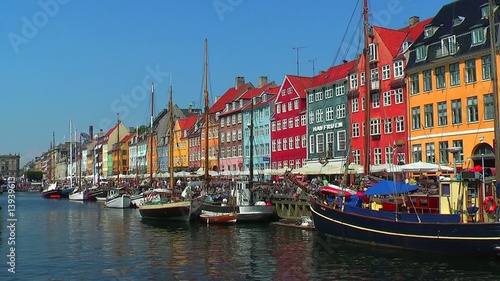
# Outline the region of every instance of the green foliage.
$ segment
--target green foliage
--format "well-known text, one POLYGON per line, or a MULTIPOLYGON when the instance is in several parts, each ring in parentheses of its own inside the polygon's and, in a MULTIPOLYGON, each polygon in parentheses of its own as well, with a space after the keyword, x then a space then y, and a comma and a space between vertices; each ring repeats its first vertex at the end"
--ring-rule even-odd
POLYGON ((42 180, 43 178, 43 172, 41 171, 33 170, 29 170, 25 172, 26 178, 31 181, 33 180, 38 181, 42 180))

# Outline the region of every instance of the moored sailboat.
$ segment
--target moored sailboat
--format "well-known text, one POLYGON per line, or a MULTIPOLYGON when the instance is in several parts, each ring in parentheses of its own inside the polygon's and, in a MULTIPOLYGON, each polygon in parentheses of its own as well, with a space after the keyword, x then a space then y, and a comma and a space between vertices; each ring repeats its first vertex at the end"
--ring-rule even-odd
MULTIPOLYGON (((401 183, 380 182, 369 188, 363 193, 363 197, 355 196, 337 196, 340 200, 327 202, 330 195, 320 191, 316 196, 312 196, 310 204, 315 226, 318 232, 339 239, 372 245, 456 255, 496 256, 500 255, 500 225, 495 200, 493 196, 482 202, 476 198, 481 196, 471 195, 471 201, 478 206, 465 207, 462 202, 467 201, 467 194, 463 190, 471 190, 462 186, 462 180, 458 180, 446 182, 441 181, 438 195, 414 193, 417 187, 401 183), (390 202, 379 199, 381 207, 369 196, 392 196, 390 202), (480 219, 476 220, 475 215, 479 208, 480 219), (369 207, 363 199, 370 199, 369 207), (485 213, 489 214, 486 219, 485 213)), ((498 90, 496 68, 496 45, 495 32, 490 32, 490 39, 492 60, 493 96, 498 96, 498 90)), ((368 71, 368 19, 367 0, 364 0, 365 37, 364 54, 368 71)), ((495 23, 497 8, 493 0, 489 0, 490 12, 488 16, 491 30, 495 30, 495 23)), ((498 128, 498 102, 494 102, 494 128, 498 128)), ((368 87, 365 87, 365 109, 370 109, 370 96, 368 87)), ((365 163, 365 173, 368 173, 369 157, 365 163)), ((497 144, 495 153, 496 157, 500 157, 499 148, 497 144)), ((366 75, 366 85, 370 84, 370 75, 366 75)), ((479 190, 479 194, 485 191, 479 190)))

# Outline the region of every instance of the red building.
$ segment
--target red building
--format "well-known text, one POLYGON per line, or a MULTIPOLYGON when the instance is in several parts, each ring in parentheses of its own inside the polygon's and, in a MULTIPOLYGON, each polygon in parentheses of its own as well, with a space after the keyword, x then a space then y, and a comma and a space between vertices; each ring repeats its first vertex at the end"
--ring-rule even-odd
POLYGON ((351 130, 351 140, 352 162, 363 166, 366 153, 365 127, 369 135, 369 164, 373 166, 396 163, 408 163, 408 149, 405 145, 408 136, 407 121, 407 95, 405 83, 405 53, 408 48, 423 30, 423 26, 430 20, 419 22, 417 17, 411 17, 409 26, 399 30, 395 30, 379 27, 372 27, 369 42, 370 89, 369 110, 369 123, 366 124, 365 95, 365 56, 361 56, 356 67, 350 71, 348 78, 349 90, 348 94, 351 130))
POLYGON ((306 117, 307 109, 306 98, 307 94, 305 89, 309 88, 312 84, 312 78, 290 75, 286 75, 276 96, 274 115, 271 119, 271 164, 272 169, 278 169, 286 167, 291 168, 299 168, 307 162, 307 121, 306 117), (295 118, 300 118, 299 126, 296 126, 295 118))

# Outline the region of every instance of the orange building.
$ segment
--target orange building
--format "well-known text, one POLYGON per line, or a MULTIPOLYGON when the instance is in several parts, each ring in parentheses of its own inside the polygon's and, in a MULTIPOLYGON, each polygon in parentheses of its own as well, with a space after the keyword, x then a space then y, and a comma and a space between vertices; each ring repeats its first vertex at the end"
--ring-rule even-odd
POLYGON ((452 166, 456 165, 458 172, 462 168, 467 168, 484 163, 484 167, 494 167, 493 145, 494 141, 492 79, 488 21, 487 19, 488 1, 456 1, 442 7, 430 23, 426 25, 423 33, 411 47, 406 70, 409 99, 408 107, 410 136, 409 134, 410 162, 421 161, 452 166))

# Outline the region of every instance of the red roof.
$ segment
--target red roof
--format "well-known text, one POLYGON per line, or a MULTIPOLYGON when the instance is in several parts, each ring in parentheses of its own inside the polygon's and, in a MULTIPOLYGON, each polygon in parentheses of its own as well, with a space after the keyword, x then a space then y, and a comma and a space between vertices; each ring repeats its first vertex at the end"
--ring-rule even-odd
POLYGON ((233 101, 241 95, 245 90, 254 88, 253 87, 253 86, 250 82, 242 85, 237 89, 234 87, 229 88, 211 107, 209 110, 209 113, 213 113, 220 112, 225 109, 225 104, 233 101))
POLYGON ((431 22, 433 18, 430 18, 419 22, 413 26, 408 26, 406 27, 401 29, 401 31, 409 33, 407 34, 408 41, 413 42, 418 38, 423 31, 425 26, 431 22))
POLYGON ((237 99, 237 100, 244 99, 249 99, 252 97, 260 95, 260 94, 271 86, 274 82, 270 82, 270 83, 265 84, 260 87, 248 90, 237 99))
POLYGON ((116 124, 116 125, 109 129, 105 135, 106 136, 108 136, 109 137, 113 131, 117 128, 118 124, 116 124))
POLYGON ((313 80, 312 85, 307 88, 312 88, 316 87, 337 81, 343 79, 347 76, 349 72, 358 62, 358 60, 354 60, 335 66, 331 67, 325 72, 312 78, 313 80))
POLYGON ((183 136, 181 137, 185 137, 184 135, 184 131, 189 129, 194 126, 196 121, 198 117, 198 115, 192 115, 192 116, 182 119, 178 120, 179 125, 182 132, 183 132, 183 136))
POLYGON ((292 86, 301 98, 306 98, 306 89, 310 88, 313 82, 313 78, 309 77, 292 75, 285 75, 288 79, 292 86))
POLYGON ((130 133, 121 140, 122 143, 127 143, 131 138, 132 140, 132 137, 136 134, 134 133, 130 133))
POLYGON ((384 28, 382 27, 374 27, 374 28, 379 35, 379 36, 386 47, 389 51, 392 57, 395 57, 399 52, 403 43, 407 36, 407 33, 402 31, 384 28))

